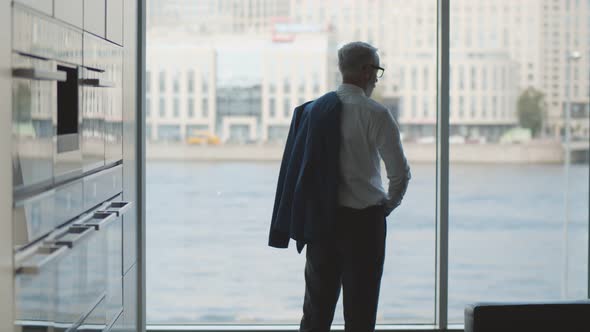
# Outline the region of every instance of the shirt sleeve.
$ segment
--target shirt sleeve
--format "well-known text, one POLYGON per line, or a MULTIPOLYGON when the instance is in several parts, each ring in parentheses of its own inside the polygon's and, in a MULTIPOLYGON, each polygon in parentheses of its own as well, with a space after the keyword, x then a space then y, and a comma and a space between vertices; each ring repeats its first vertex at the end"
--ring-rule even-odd
POLYGON ((375 118, 379 120, 376 125, 375 142, 380 155, 385 165, 389 183, 388 188, 388 195, 384 202, 386 215, 388 215, 396 208, 400 205, 407 188, 411 175, 409 166, 403 151, 399 129, 397 124, 389 112, 389 111, 378 114, 381 116, 375 118))

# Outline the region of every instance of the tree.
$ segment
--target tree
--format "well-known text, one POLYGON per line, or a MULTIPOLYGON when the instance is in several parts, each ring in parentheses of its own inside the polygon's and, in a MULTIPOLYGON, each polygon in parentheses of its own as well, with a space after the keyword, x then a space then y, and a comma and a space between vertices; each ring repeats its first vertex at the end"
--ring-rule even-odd
POLYGON ((528 88, 519 96, 517 104, 518 118, 521 127, 530 129, 533 137, 538 135, 542 128, 544 118, 545 110, 544 94, 541 92, 533 88, 528 88))

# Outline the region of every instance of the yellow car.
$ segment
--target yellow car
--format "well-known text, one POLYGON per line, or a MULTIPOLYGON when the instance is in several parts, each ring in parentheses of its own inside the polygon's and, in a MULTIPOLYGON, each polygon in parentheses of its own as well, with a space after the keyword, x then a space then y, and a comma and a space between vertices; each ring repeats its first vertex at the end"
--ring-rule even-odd
POLYGON ((187 138, 187 143, 190 144, 203 144, 216 145, 220 144, 220 140, 219 137, 211 133, 205 132, 197 132, 187 138))

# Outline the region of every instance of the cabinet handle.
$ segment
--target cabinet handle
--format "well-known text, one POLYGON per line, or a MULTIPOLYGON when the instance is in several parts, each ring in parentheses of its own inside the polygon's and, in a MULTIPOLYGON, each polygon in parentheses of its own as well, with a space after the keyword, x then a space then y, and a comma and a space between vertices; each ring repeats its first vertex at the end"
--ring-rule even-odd
POLYGON ((106 71, 103 69, 92 67, 84 66, 83 68, 87 70, 91 70, 90 71, 102 73, 106 71))
POLYGON ((107 206, 104 208, 104 212, 113 213, 115 213, 118 217, 126 213, 129 208, 131 207, 132 203, 133 202, 129 202, 122 201, 118 202, 109 202, 107 206))
POLYGON ((17 264, 17 274, 23 274, 36 275, 40 273, 43 268, 55 260, 59 258, 68 252, 68 248, 65 246, 61 246, 57 247, 53 246, 51 247, 43 247, 38 250, 40 251, 55 250, 41 259, 29 259, 30 263, 26 260, 21 264, 17 264))
POLYGON ((34 80, 49 81, 56 81, 63 82, 67 80, 67 76, 66 72, 62 71, 52 71, 42 70, 35 68, 14 68, 12 71, 13 78, 14 77, 34 80))
POLYGON ((66 246, 70 248, 74 247, 78 243, 89 236, 89 235, 95 231, 94 227, 73 226, 63 235, 65 236, 69 234, 75 234, 72 238, 64 240, 59 239, 54 243, 57 245, 62 245, 66 246))
POLYGON ((94 227, 97 231, 101 229, 102 228, 106 227, 114 221, 115 221, 117 217, 116 213, 108 211, 109 212, 105 212, 99 211, 101 212, 95 212, 93 216, 94 218, 98 217, 103 218, 103 219, 97 222, 89 221, 83 224, 86 226, 89 226, 94 227))
POLYGON ((89 79, 82 79, 81 82, 82 85, 92 87, 99 87, 110 88, 115 87, 115 83, 112 81, 108 81, 103 79, 91 78, 89 79))

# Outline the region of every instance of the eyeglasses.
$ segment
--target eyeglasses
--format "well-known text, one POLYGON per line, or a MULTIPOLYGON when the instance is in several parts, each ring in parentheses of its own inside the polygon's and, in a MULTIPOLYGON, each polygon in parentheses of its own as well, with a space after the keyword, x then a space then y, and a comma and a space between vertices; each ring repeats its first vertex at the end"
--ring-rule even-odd
POLYGON ((371 64, 369 64, 372 68, 377 69, 376 77, 378 78, 382 78, 385 69, 381 67, 371 64))

